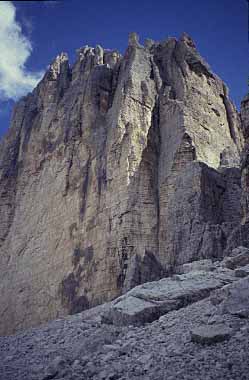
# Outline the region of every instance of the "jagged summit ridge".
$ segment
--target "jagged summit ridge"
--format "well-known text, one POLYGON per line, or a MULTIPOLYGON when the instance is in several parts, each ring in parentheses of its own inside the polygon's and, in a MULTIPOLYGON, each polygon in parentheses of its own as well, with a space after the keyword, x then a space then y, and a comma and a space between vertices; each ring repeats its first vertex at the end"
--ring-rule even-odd
POLYGON ((1 332, 5 333, 43 322, 65 314, 72 314, 115 297, 134 286, 166 275, 182 264, 201 258, 222 257, 229 247, 229 237, 241 219, 240 201, 241 189, 239 161, 243 143, 240 118, 228 96, 226 86, 211 70, 199 54, 192 39, 185 34, 179 39, 169 38, 161 42, 145 41, 145 46, 140 45, 136 34, 131 34, 124 57, 116 51, 85 47, 79 49, 76 63, 71 67, 64 53, 57 57, 35 90, 16 105, 8 133, 1 143, 0 156, 0 220, 1 332))

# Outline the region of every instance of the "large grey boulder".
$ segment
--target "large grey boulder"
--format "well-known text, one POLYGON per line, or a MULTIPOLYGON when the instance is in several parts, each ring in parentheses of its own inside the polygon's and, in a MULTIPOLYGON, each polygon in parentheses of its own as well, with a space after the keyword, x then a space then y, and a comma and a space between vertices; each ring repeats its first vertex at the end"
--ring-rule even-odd
POLYGON ((211 300, 213 304, 218 306, 220 313, 225 314, 227 313, 230 314, 248 318, 249 316, 249 277, 240 280, 232 284, 225 286, 221 289, 216 291, 215 293, 211 295, 211 300))
POLYGON ((241 278, 249 276, 249 264, 247 265, 246 265, 242 267, 236 268, 235 271, 235 276, 241 278))
POLYGON ((68 361, 64 358, 60 356, 56 356, 51 362, 45 370, 40 376, 39 380, 51 380, 57 378, 66 378, 64 377, 70 378, 71 372, 71 370, 68 361))
POLYGON ((188 263, 186 263, 181 266, 177 268, 180 273, 188 273, 194 271, 211 271, 215 269, 215 266, 211 259, 204 259, 202 260, 195 261, 188 263))
POLYGON ((147 283, 136 287, 123 296, 112 302, 110 308, 102 314, 102 322, 118 325, 142 325, 157 319, 162 315, 168 313, 169 311, 176 310, 187 305, 209 296, 210 292, 236 280, 233 272, 227 269, 224 269, 213 272, 197 271, 181 275, 177 275, 154 282, 147 283))
POLYGON ((232 329, 228 326, 224 324, 215 324, 213 325, 205 325, 193 328, 191 331, 191 340, 196 343, 205 344, 209 345, 215 343, 221 342, 229 339, 232 333, 232 329))
POLYGON ((248 264, 249 264, 249 249, 245 247, 241 246, 243 247, 238 247, 232 250, 231 256, 230 257, 226 257, 223 261, 223 266, 230 269, 234 269, 238 267, 244 266, 248 264))

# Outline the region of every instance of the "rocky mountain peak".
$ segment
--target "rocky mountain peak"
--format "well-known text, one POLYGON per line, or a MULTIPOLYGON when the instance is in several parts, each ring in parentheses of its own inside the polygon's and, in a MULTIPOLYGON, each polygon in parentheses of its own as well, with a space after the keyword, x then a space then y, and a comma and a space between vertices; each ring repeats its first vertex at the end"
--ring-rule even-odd
POLYGON ((247 245, 240 240, 243 198, 241 183, 240 156, 245 151, 242 131, 247 120, 246 101, 239 115, 229 98, 227 90, 221 79, 214 74, 196 49, 193 40, 185 33, 180 39, 170 38, 160 42, 146 39, 144 48, 139 42, 137 34, 131 32, 124 57, 116 50, 85 46, 78 50, 76 62, 70 68, 67 55, 63 53, 56 58, 35 90, 16 104, 10 128, 1 144, 0 157, 0 254, 1 333, 9 333, 69 314, 74 314, 95 305, 111 300, 137 285, 173 274, 181 265, 200 259, 219 260, 237 245, 247 245))
POLYGON ((196 49, 196 45, 193 39, 185 32, 180 36, 180 41, 184 42, 187 46, 191 48, 196 49))
POLYGON ((50 79, 55 80, 56 80, 61 73, 66 69, 63 68, 68 67, 68 55, 65 53, 61 53, 61 54, 57 56, 50 66, 48 72, 50 75, 50 79))

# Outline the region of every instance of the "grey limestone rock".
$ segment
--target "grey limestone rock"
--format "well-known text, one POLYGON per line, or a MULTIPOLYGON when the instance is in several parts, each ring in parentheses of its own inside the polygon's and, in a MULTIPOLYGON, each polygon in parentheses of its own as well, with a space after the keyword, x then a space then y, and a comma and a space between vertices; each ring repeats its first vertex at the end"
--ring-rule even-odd
POLYGON ((238 281, 233 284, 228 285, 217 291, 212 295, 211 299, 214 305, 219 305, 220 313, 228 313, 234 315, 239 315, 237 316, 248 318, 249 316, 249 278, 247 277, 238 281))
MULTIPOLYGON (((249 220, 249 198, 248 194, 249 162, 249 94, 241 101, 241 110, 240 114, 242 123, 242 128, 245 141, 244 149, 243 149, 241 157, 242 175, 242 187, 243 191, 242 198, 243 224, 241 230, 243 231, 244 224, 245 226, 249 220)), ((245 240, 248 241, 248 238, 245 240)))
POLYGON ((249 274, 249 264, 242 267, 238 267, 240 268, 235 269, 235 276, 240 278, 247 277, 249 274))
POLYGON ((211 271, 215 269, 215 266, 211 259, 204 259, 203 260, 199 260, 184 264, 180 267, 178 269, 179 272, 182 273, 188 273, 194 271, 211 271))
POLYGON ((70 373, 70 368, 68 363, 63 357, 59 356, 56 356, 52 361, 45 370, 43 374, 42 373, 40 379, 43 380, 51 380, 55 378, 58 378, 69 377, 70 373))
POLYGON ((198 52, 192 39, 185 34, 180 39, 170 38, 160 42, 147 41, 145 47, 139 44, 138 36, 132 32, 124 56, 115 50, 86 46, 78 49, 76 62, 71 66, 65 53, 58 56, 34 91, 15 104, 10 129, 0 143, 0 334, 7 334, 92 307, 119 296, 132 287, 147 281, 153 281, 174 271, 177 266, 197 260, 223 258, 230 236, 241 220, 240 198, 241 194, 240 170, 237 166, 237 160, 243 147, 240 119, 229 97, 226 86, 210 69, 198 52))
POLYGON ((239 247, 237 248, 236 248, 232 251, 231 256, 224 258, 223 262, 222 263, 226 268, 233 269, 244 266, 249 264, 249 249, 245 247, 239 247))
MULTIPOLYGON (((152 320, 140 326, 119 326, 103 323, 96 319, 96 315, 102 315, 115 306, 115 301, 110 302, 78 314, 52 321, 47 324, 8 336, 0 337, 0 378, 4 380, 53 380, 63 380, 148 379, 194 380, 205 379, 231 379, 236 380, 247 379, 249 367, 248 351, 249 347, 249 318, 241 318, 240 314, 232 313, 228 307, 222 315, 219 310, 219 304, 210 302, 210 291, 212 296, 217 292, 221 292, 220 301, 223 302, 229 299, 240 304, 239 309, 248 306, 248 298, 238 297, 238 293, 244 294, 249 284, 233 276, 233 271, 221 267, 216 264, 216 269, 211 272, 199 272, 195 271, 182 275, 174 275, 168 278, 136 287, 117 301, 126 300, 126 308, 138 309, 139 301, 143 308, 147 302, 155 305, 159 299, 163 302, 180 296, 185 302, 175 303, 175 309, 172 302, 170 311, 165 309, 159 320, 152 320), (231 281, 231 285, 224 285, 231 281), (216 286, 221 287, 218 291, 216 286)), ((139 317, 148 318, 151 306, 150 304, 139 317)))
POLYGON ((128 46, 132 46, 136 48, 137 47, 142 47, 139 43, 139 37, 137 33, 133 32, 129 34, 128 46))
POLYGON ((213 325, 205 325, 198 327, 193 328, 191 331, 191 338, 193 342, 203 344, 208 344, 208 345, 216 343, 221 342, 230 338, 232 333, 232 329, 230 327, 223 324, 215 324, 213 325))
POLYGON ((223 269, 211 272, 196 271, 181 275, 175 275, 171 278, 167 278, 154 282, 147 283, 134 288, 124 295, 112 302, 109 309, 103 313, 102 322, 111 323, 115 325, 142 325, 157 319, 161 316, 173 310, 175 310, 208 296, 210 292, 236 280, 233 272, 227 269, 223 269))

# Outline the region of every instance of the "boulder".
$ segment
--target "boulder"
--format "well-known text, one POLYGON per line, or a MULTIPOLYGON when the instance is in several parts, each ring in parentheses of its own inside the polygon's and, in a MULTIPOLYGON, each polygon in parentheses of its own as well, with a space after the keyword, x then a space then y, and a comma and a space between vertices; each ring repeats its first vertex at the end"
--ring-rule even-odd
POLYGON ((204 344, 208 344, 208 345, 216 343, 221 342, 230 338, 232 334, 232 329, 224 324, 217 324, 213 325, 205 325, 198 327, 193 328, 191 331, 191 340, 196 343, 204 344))
POLYGON ((235 276, 239 278, 247 277, 249 274, 249 265, 246 265, 246 266, 235 269, 235 276))
POLYGON ((102 320, 103 323, 111 323, 117 325, 142 325, 146 323, 151 322, 170 311, 178 309, 192 303, 209 296, 210 292, 234 281, 235 279, 233 272, 227 269, 224 269, 213 272, 197 271, 162 279, 160 281, 147 283, 136 287, 123 296, 112 302, 110 308, 103 313, 102 320))
POLYGON ((183 264, 180 269, 182 273, 188 273, 192 271, 210 271, 214 270, 215 266, 212 261, 213 260, 208 259, 204 259, 202 260, 194 261, 190 263, 183 264))
POLYGON ((63 357, 59 356, 58 356, 54 358, 46 369, 44 374, 42 375, 40 379, 43 380, 50 380, 55 378, 62 377, 66 376, 70 374, 70 367, 68 362, 63 357))
POLYGON ((239 316, 240 317, 244 317, 249 318, 249 277, 245 278, 240 280, 232 284, 225 286, 221 289, 217 290, 211 297, 211 302, 215 305, 217 305, 221 314, 226 314, 226 313, 239 316))
POLYGON ((234 249, 233 250, 231 256, 224 259, 222 265, 223 263, 223 266, 230 269, 234 269, 238 267, 244 266, 248 264, 249 264, 249 249, 245 247, 239 247, 234 249))

